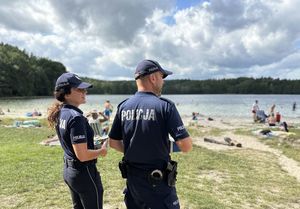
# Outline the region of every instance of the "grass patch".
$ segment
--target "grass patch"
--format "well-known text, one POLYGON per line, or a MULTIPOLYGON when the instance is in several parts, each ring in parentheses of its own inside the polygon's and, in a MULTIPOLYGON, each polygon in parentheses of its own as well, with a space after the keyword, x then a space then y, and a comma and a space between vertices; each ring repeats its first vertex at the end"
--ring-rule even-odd
POLYGON ((249 136, 253 136, 252 132, 247 129, 247 130, 243 128, 239 128, 235 130, 234 129, 234 134, 241 135, 249 136))
POLYGON ((297 161, 300 162, 300 130, 296 129, 290 129, 290 132, 295 133, 294 135, 288 135, 284 137, 273 137, 272 140, 262 140, 260 141, 264 141, 264 143, 274 148, 281 150, 284 155, 297 161))
POLYGON ((187 155, 177 154, 174 157, 180 162, 179 169, 178 192, 182 199, 189 203, 188 208, 213 208, 217 209, 226 208, 244 208, 245 204, 251 208, 274 208, 277 204, 281 204, 298 201, 300 193, 300 184, 294 178, 290 177, 282 171, 275 158, 272 154, 250 150, 238 150, 222 152, 216 152, 195 146, 193 152, 187 155))
MULTIPOLYGON (((265 144, 269 145, 271 147, 279 150, 283 152, 282 153, 288 157, 297 161, 300 162, 300 130, 296 128, 290 128, 289 131, 292 134, 285 136, 278 136, 280 137, 275 136, 274 137, 265 139, 266 138, 260 138, 260 141, 265 144)), ((252 132, 252 130, 244 129, 241 128, 234 131, 234 134, 249 136, 254 136, 252 132)))
MULTIPOLYGON (((218 209, 229 208, 233 209, 248 208, 258 209, 269 208, 283 208, 292 203, 299 208, 300 184, 292 177, 282 171, 272 154, 250 150, 235 150, 219 152, 209 150, 195 146, 193 151, 187 154, 177 153, 172 154, 173 159, 179 161, 177 189, 182 208, 193 209, 218 209)), ((6 209, 11 208, 23 209, 28 208, 55 208, 60 209, 71 208, 71 199, 67 186, 63 183, 62 172, 62 159, 63 153, 61 147, 50 147, 37 144, 55 132, 45 127, 39 128, 10 128, 0 127, 0 162, 1 166, 0 173, 0 208, 6 209)), ((104 204, 109 205, 113 208, 124 208, 122 192, 126 182, 121 178, 117 165, 122 156, 111 148, 107 157, 99 160, 97 165, 100 171, 104 188, 104 204)), ((191 132, 193 137, 196 132, 191 132)))
POLYGON ((221 136, 224 132, 224 130, 217 128, 210 128, 206 130, 203 129, 198 127, 193 126, 189 126, 188 128, 187 126, 188 132, 189 132, 191 136, 198 137, 203 137, 208 135, 213 136, 221 136))

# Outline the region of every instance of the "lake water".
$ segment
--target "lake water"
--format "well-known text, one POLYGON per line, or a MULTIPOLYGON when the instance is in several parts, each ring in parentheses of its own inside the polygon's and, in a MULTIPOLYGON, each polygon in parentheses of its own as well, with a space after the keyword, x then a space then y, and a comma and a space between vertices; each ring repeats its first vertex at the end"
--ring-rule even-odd
MULTIPOLYGON (((251 117, 251 109, 252 105, 256 99, 259 101, 259 107, 268 113, 269 110, 272 104, 276 104, 275 111, 279 111, 283 117, 300 118, 300 95, 163 95, 163 97, 170 99, 176 104, 181 115, 186 116, 190 116, 192 112, 198 112, 206 116, 213 117, 232 117, 247 118, 251 117), (297 104, 296 112, 292 110, 292 106, 295 101, 297 104)), ((23 116, 28 112, 32 112, 33 109, 37 109, 45 115, 47 110, 47 107, 51 105, 54 100, 51 96, 46 98, 40 98, 28 99, 24 98, 16 99, 0 99, 0 106, 5 112, 10 109, 10 114, 20 115, 23 116)), ((85 112, 95 109, 102 110, 104 101, 106 100, 110 100, 116 111, 117 104, 130 96, 131 95, 87 95, 87 103, 79 107, 85 112)))

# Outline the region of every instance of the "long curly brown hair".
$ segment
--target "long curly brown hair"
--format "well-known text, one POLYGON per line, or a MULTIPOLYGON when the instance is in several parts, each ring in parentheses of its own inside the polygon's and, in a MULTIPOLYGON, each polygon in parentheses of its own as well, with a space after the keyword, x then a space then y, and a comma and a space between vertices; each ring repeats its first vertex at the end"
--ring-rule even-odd
POLYGON ((67 95, 71 93, 71 87, 69 86, 65 86, 62 88, 58 89, 54 91, 54 96, 56 99, 56 101, 48 108, 47 113, 47 118, 49 125, 49 126, 53 128, 58 123, 58 119, 60 111, 63 105, 66 101, 65 99, 65 95, 67 95))

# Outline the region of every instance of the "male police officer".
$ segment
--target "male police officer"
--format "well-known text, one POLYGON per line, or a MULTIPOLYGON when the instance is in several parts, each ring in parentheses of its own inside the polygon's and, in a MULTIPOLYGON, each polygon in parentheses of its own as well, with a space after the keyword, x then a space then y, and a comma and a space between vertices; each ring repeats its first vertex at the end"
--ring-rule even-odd
POLYGON ((138 92, 133 96, 119 104, 117 112, 109 135, 110 139, 110 146, 115 149, 124 153, 124 157, 119 165, 123 178, 127 178, 127 188, 125 191, 125 201, 127 208, 134 209, 150 208, 155 209, 180 208, 175 186, 176 174, 176 162, 171 160, 169 155, 170 145, 168 137, 169 133, 175 139, 176 143, 183 153, 192 150, 192 140, 186 130, 175 106, 171 101, 160 97, 162 88, 164 83, 163 79, 173 73, 163 69, 156 61, 148 60, 143 60, 138 65, 136 69, 135 76, 138 92))

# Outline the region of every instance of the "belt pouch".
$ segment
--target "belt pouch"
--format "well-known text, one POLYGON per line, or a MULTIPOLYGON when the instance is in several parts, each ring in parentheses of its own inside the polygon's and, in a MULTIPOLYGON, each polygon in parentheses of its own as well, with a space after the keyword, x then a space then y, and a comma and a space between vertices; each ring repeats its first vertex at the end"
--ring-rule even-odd
POLYGON ((167 177, 167 182, 169 186, 174 187, 177 179, 176 180, 177 172, 177 163, 178 162, 170 160, 172 161, 168 162, 168 163, 166 171, 167 177))
POLYGON ((119 169, 121 173, 122 178, 125 178, 126 180, 127 176, 127 163, 122 159, 119 163, 119 169))

